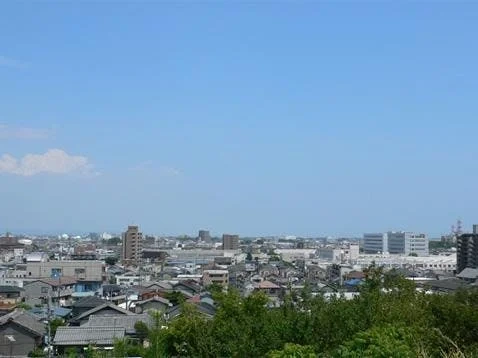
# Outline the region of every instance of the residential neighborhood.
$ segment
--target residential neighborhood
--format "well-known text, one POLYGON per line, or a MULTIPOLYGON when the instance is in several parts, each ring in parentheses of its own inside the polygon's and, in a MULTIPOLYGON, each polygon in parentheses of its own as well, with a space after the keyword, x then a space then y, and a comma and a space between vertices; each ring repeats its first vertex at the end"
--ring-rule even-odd
MULTIPOLYGON (((101 350, 112 349, 116 341, 127 338, 140 344, 147 344, 137 330, 138 324, 152 325, 154 314, 159 314, 164 327, 182 315, 185 305, 193 308, 204 318, 213 318, 218 308, 214 292, 234 290, 244 297, 259 292, 268 297, 268 308, 281 307, 287 295, 307 291, 313 296, 336 297, 351 299, 360 294, 360 288, 367 277, 367 268, 375 265, 396 273, 413 282, 417 291, 444 294, 478 284, 478 268, 468 265, 461 272, 457 272, 457 260, 461 263, 462 258, 455 248, 429 254, 428 249, 416 254, 405 247, 418 236, 413 234, 394 234, 394 248, 400 246, 397 237, 403 237, 402 252, 390 254, 387 250, 386 234, 366 234, 360 239, 304 238, 283 238, 277 237, 240 239, 238 235, 225 234, 223 238, 212 238, 207 231, 201 230, 197 237, 168 238, 143 236, 138 226, 129 226, 119 239, 110 235, 105 239, 98 235, 72 238, 66 234, 58 237, 25 239, 8 234, 0 239, 1 265, 0 308, 3 314, 0 319, 4 340, 0 354, 26 355, 37 349, 59 356, 73 351, 80 355, 91 346, 101 350), (52 321, 56 327, 52 331, 52 321)), ((460 248, 462 235, 452 238, 460 248)), ((478 232, 470 235, 478 241, 478 232)), ((471 240, 467 234, 466 243, 471 240)))

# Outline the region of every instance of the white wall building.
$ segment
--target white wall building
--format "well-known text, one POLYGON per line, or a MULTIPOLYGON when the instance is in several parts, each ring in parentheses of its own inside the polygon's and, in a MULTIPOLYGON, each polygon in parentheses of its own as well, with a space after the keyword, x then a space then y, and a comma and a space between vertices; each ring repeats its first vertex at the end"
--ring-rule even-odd
POLYGON ((387 233, 367 233, 363 235, 363 246, 364 252, 369 254, 376 253, 386 253, 388 250, 388 237, 387 233))
POLYGON ((125 275, 120 275, 116 276, 116 284, 122 286, 128 286, 141 285, 142 283, 151 281, 151 276, 147 274, 141 274, 143 275, 135 274, 123 274, 125 275))
POLYGON ((382 266, 388 268, 406 268, 415 271, 428 271, 426 270, 437 271, 452 272, 456 270, 457 264, 456 255, 444 256, 446 255, 417 256, 419 257, 403 255, 362 255, 357 259, 356 264, 362 268, 368 268, 373 262, 378 266, 382 266))
POLYGON ((318 249, 318 259, 323 260, 334 263, 341 263, 342 261, 342 251, 340 248, 324 247, 326 248, 322 248, 318 249))
POLYGON ((428 238, 427 234, 416 233, 410 232, 388 232, 388 252, 392 254, 404 254, 406 255, 415 254, 418 256, 429 256, 429 247, 428 238))

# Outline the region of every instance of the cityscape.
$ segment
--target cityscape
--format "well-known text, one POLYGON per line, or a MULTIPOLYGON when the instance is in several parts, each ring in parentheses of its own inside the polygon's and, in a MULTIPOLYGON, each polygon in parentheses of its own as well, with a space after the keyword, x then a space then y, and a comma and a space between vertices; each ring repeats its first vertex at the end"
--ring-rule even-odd
POLYGON ((0 358, 478 358, 478 229, 477 200, 478 152, 478 1, 372 1, 192 0, 104 1, 2 0, 0 8, 0 358))
POLYGON ((107 351, 112 350, 120 337, 142 342, 138 329, 138 322, 151 322, 151 312, 160 312, 165 325, 178 319, 187 302, 206 320, 213 319, 218 309, 215 290, 236 292, 243 297, 260 294, 267 298, 267 308, 273 310, 284 306, 290 294, 299 294, 306 289, 313 296, 320 296, 327 300, 352 300, 358 296, 367 278, 369 268, 376 265, 389 272, 399 273, 404 279, 412 283, 417 291, 435 295, 450 294, 467 287, 471 288, 478 280, 478 225, 473 225, 471 232, 463 231, 462 223, 459 219, 451 232, 437 240, 430 241, 427 234, 402 231, 379 233, 364 233, 362 238, 302 238, 294 236, 254 238, 242 238, 234 234, 224 234, 220 237, 212 237, 209 230, 199 230, 196 236, 161 237, 142 233, 138 225, 128 225, 122 234, 92 233, 82 236, 63 234, 48 237, 38 236, 18 236, 10 232, 0 238, 1 267, 0 280, 0 309, 3 315, 0 319, 3 331, 19 326, 29 330, 25 331, 15 330, 10 343, 0 346, 0 354, 14 356, 26 355, 41 348, 46 341, 48 353, 61 356, 67 352, 85 352, 94 341, 95 348, 107 351), (56 327, 52 333, 52 322, 56 327))

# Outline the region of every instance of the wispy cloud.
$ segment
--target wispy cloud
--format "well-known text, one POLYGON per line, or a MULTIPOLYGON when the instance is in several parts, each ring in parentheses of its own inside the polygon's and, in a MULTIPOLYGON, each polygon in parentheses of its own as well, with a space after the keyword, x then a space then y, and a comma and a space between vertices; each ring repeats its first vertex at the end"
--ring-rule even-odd
POLYGON ((172 177, 179 176, 182 174, 180 170, 176 168, 172 167, 165 166, 161 166, 159 169, 159 173, 161 174, 159 175, 172 177))
POLYGON ((46 139, 52 136, 52 131, 50 130, 37 128, 25 127, 12 127, 4 124, 0 124, 0 139, 21 139, 25 140, 40 139, 46 139))
POLYGON ((51 149, 43 154, 28 154, 19 159, 7 154, 0 157, 0 173, 5 173, 23 176, 31 176, 43 173, 52 174, 63 174, 76 173, 89 176, 97 176, 99 173, 93 171, 93 167, 87 158, 83 156, 73 156, 60 149, 51 149))
POLYGON ((5 56, 0 55, 0 66, 18 68, 24 68, 28 67, 28 64, 24 62, 5 56))

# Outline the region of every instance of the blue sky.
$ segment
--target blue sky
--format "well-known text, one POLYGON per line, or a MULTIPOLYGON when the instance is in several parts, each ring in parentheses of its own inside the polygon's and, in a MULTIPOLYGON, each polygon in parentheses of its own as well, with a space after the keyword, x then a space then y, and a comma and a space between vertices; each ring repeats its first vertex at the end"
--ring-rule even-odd
POLYGON ((27 3, 13 2, 0 4, 0 226, 0 231, 118 231, 135 222, 146 232, 157 234, 193 234, 203 227, 215 233, 325 235, 359 235, 364 231, 405 230, 425 231, 435 235, 446 232, 459 216, 468 228, 477 221, 476 210, 477 186, 478 81, 478 5, 470 3, 338 3, 300 2, 226 3, 213 1, 174 3, 27 3))

